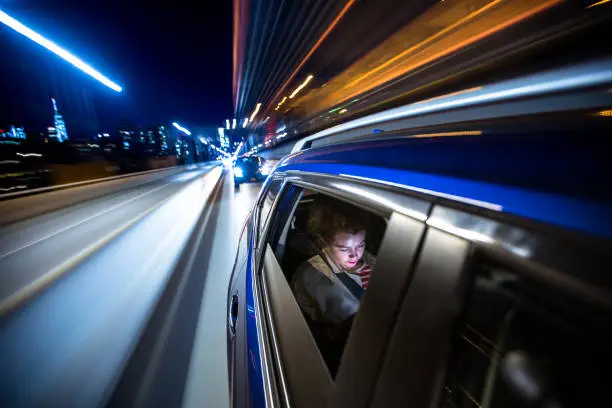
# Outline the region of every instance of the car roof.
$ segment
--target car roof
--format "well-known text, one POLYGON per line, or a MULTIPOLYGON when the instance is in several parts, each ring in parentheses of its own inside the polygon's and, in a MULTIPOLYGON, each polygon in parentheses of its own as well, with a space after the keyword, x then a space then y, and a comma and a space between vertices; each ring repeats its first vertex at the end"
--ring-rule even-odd
POLYGON ((612 100, 612 72, 608 58, 483 86, 414 103, 353 120, 321 131, 298 141, 289 155, 279 162, 277 171, 297 170, 331 174, 385 184, 416 193, 463 203, 583 232, 587 234, 612 238, 612 191, 602 179, 612 173, 612 164, 600 140, 612 132, 611 112, 612 100))
POLYGON ((414 193, 449 200, 503 213, 507 213, 601 237, 612 238, 611 195, 608 184, 595 182, 604 174, 612 174, 608 158, 598 142, 598 134, 583 134, 580 143, 576 143, 575 134, 541 131, 524 133, 495 131, 484 128, 477 133, 463 136, 452 136, 453 132, 434 132, 437 136, 415 138, 408 135, 380 136, 378 140, 360 141, 303 150, 288 156, 279 162, 277 172, 296 170, 334 175, 383 184, 414 193))

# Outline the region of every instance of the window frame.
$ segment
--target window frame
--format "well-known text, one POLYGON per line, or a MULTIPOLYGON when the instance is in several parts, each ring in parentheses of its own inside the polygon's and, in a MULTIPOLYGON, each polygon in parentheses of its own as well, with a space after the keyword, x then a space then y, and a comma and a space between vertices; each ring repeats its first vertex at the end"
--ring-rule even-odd
MULTIPOLYGON (((299 401, 289 399, 297 394, 291 387, 308 386, 308 379, 299 380, 286 377, 292 369, 286 364, 322 364, 326 372, 324 360, 311 359, 305 362, 297 350, 281 350, 282 337, 291 335, 283 325, 278 325, 279 313, 298 310, 300 322, 294 323, 309 330, 297 304, 280 307, 279 298, 272 299, 277 288, 270 287, 281 272, 285 284, 284 291, 286 295, 288 283, 279 267, 270 266, 270 256, 277 260, 271 247, 269 256, 265 249, 272 228, 282 228, 285 224, 277 222, 279 218, 288 219, 295 207, 289 206, 291 213, 277 214, 278 203, 300 194, 304 188, 321 193, 359 207, 370 212, 390 218, 377 259, 377 268, 384 267, 388 276, 371 279, 367 294, 363 298, 359 313, 353 325, 335 381, 323 393, 328 402, 356 401, 365 406, 370 397, 396 317, 394 311, 398 309, 408 287, 425 228, 424 220, 431 209, 431 203, 394 192, 381 185, 376 186, 338 176, 313 173, 296 173, 284 174, 284 182, 261 234, 257 271, 257 282, 266 319, 266 333, 275 361, 277 388, 284 393, 283 400, 285 405, 308 406, 312 399, 299 401), (395 241, 401 238, 402 243, 411 238, 412 244, 397 252, 395 241), (380 307, 375 303, 381 299, 388 305, 384 319, 380 319, 380 307), (367 370, 359 370, 365 359, 356 357, 365 352, 369 358, 367 370), (379 329, 374 334, 370 333, 369 327, 378 323, 379 329), (355 381, 364 392, 354 395, 355 381), (375 337, 376 350, 372 350, 372 337, 375 337)), ((311 335, 313 351, 320 356, 320 352, 311 335)), ((320 372, 320 367, 312 370, 320 372)))
MULTIPOLYGON (((277 177, 271 177, 265 185, 256 203, 254 217, 255 247, 258 254, 261 252, 262 242, 266 239, 267 231, 273 212, 274 213, 276 205, 280 196, 282 196, 285 188, 286 182, 282 177, 275 176, 277 177), (261 218, 263 206, 272 184, 280 181, 280 187, 270 207, 267 218, 264 221, 262 226, 261 218)), ((259 257, 256 258, 259 262, 259 257)))
POLYGON ((526 220, 517 218, 515 223, 512 216, 504 215, 504 221, 483 214, 482 210, 471 207, 436 204, 427 220, 426 239, 415 271, 414 290, 409 290, 403 302, 396 327, 371 406, 382 407, 398 401, 411 406, 439 406, 442 397, 454 341, 475 273, 474 263, 486 259, 496 262, 526 277, 540 282, 581 301, 598 305, 612 315, 612 284, 603 289, 594 282, 584 280, 585 270, 606 270, 612 259, 601 246, 600 241, 565 231, 561 234, 546 234, 540 224, 532 223, 533 228, 524 227, 531 224, 526 220), (422 334, 433 340, 428 342, 427 354, 415 355, 407 344, 419 346, 419 339, 411 338, 411 332, 423 327, 422 334), (427 324, 422 323, 424 313, 432 298, 436 299, 436 308, 444 314, 431 311, 438 324, 432 327, 432 315, 427 316, 427 324), (461 217, 446 217, 448 211, 461 217))

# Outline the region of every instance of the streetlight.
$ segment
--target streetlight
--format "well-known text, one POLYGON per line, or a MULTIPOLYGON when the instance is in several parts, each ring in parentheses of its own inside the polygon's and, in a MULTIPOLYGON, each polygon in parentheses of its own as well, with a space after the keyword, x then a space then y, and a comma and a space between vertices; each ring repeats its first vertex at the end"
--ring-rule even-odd
POLYGON ((59 46, 21 23, 4 12, 0 10, 0 21, 4 24, 55 54, 66 61, 101 83, 117 92, 122 92, 122 87, 115 83, 86 63, 80 59, 59 46))
POLYGON ((186 134, 187 135, 191 135, 191 132, 187 129, 183 127, 176 122, 173 122, 173 126, 180 131, 186 134))

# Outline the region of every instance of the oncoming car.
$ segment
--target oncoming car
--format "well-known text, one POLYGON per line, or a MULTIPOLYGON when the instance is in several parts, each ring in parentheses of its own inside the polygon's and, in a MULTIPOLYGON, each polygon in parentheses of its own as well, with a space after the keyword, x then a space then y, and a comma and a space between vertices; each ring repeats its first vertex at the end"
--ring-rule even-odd
POLYGON ((241 183, 250 182, 261 182, 265 180, 270 171, 270 167, 263 158, 255 155, 246 155, 237 158, 233 168, 235 188, 238 188, 241 183))
MULTIPOLYGON (((612 174, 610 159, 598 140, 612 133, 612 121, 597 113, 612 108, 611 81, 570 88, 573 71, 558 73, 565 79, 524 96, 518 92, 522 83, 500 84, 464 95, 451 95, 394 111, 394 115, 376 114, 331 128, 299 141, 268 177, 241 233, 227 299, 228 360, 231 401, 233 407, 545 407, 612 407, 612 397, 607 388, 612 342, 612 223, 609 184, 596 182, 604 174, 612 174), (480 102, 495 97, 495 110, 480 102), (556 112, 551 112, 549 100, 554 96, 556 112)), ((555 77, 534 77, 524 83, 543 83, 555 77)))

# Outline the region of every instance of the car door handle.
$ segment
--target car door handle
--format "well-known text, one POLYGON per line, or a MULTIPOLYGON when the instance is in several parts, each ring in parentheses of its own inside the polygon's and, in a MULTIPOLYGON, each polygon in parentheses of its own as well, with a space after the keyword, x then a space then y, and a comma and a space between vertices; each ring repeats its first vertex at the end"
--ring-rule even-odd
POLYGON ((229 307, 228 326, 231 334, 235 336, 236 330, 236 324, 238 316, 238 312, 239 302, 237 293, 232 295, 229 307))

